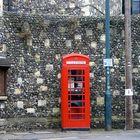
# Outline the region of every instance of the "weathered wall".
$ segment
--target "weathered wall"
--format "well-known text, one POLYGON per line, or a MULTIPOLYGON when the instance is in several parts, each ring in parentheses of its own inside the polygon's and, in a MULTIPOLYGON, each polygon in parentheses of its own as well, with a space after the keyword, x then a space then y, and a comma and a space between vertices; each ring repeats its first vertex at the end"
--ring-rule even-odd
MULTIPOLYGON (((105 13, 105 0, 66 0, 11 0, 10 4, 9 2, 8 4, 8 0, 4 0, 4 11, 10 10, 12 12, 16 12, 23 13, 23 12, 27 14, 29 13, 33 14, 58 15, 77 15, 94 16, 103 16, 102 13, 105 13)), ((122 0, 110 0, 110 11, 111 15, 120 15, 122 10, 122 0)))
MULTIPOLYGON (((26 130, 50 128, 60 128, 60 106, 59 102, 60 98, 60 81, 61 59, 63 55, 75 52, 84 54, 89 56, 90 60, 90 76, 91 84, 90 82, 91 94, 91 128, 97 128, 104 127, 104 104, 105 82, 105 70, 103 66, 103 61, 105 49, 104 19, 88 17, 79 18, 59 17, 40 16, 9 14, 4 14, 3 39, 3 46, 6 49, 2 49, 7 56, 11 61, 12 65, 8 72, 8 82, 7 93, 8 99, 5 101, 0 101, 0 111, 1 125, 1 129, 10 130, 26 130)), ((111 89, 113 101, 112 102, 112 106, 113 128, 124 128, 124 108, 125 110, 124 99, 125 79, 124 66, 125 62, 124 57, 124 21, 123 17, 113 18, 112 16, 111 23, 111 54, 114 61, 114 65, 111 69, 111 89)), ((132 17, 132 28, 133 68, 134 100, 135 123, 140 120, 137 117, 139 117, 140 107, 139 83, 140 78, 139 74, 140 60, 140 17, 132 17)), ((139 123, 134 126, 140 128, 139 123)))

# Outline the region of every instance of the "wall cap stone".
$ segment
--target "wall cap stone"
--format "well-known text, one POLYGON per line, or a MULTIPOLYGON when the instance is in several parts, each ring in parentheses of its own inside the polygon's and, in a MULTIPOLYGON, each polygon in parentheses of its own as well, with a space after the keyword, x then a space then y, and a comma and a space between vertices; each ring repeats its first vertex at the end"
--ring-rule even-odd
POLYGON ((27 108, 26 111, 27 109, 27 113, 35 113, 35 109, 33 108, 27 108))
POLYGON ((0 96, 0 100, 7 100, 7 96, 0 96))

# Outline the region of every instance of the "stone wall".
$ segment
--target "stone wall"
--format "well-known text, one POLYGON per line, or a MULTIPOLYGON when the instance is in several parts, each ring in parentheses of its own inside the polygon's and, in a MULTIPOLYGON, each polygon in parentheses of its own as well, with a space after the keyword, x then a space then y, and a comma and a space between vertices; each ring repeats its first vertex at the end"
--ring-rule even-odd
MULTIPOLYGON (((105 0, 65 0, 4 0, 4 11, 16 12, 29 14, 28 13, 34 14, 53 15, 67 15, 92 16, 103 16, 105 9, 105 0)), ((111 7, 110 11, 111 15, 115 16, 116 15, 120 15, 122 10, 122 0, 110 0, 110 7, 111 7)))
MULTIPOLYGON (((48 128, 60 128, 60 81, 61 59, 63 55, 73 53, 73 52, 88 55, 90 59, 90 80, 91 102, 91 128, 104 128, 104 105, 105 83, 105 70, 103 66, 103 61, 105 53, 105 43, 104 22, 104 18, 81 17, 81 18, 61 16, 57 17, 49 16, 38 16, 19 14, 10 14, 4 14, 2 39, 3 37, 2 47, 4 52, 11 61, 11 67, 8 72, 8 80, 7 95, 8 99, 4 101, 0 101, 0 118, 1 123, 0 128, 2 130, 4 129, 8 131, 19 130, 45 129, 48 128)), ((122 16, 117 18, 111 17, 111 55, 115 64, 111 69, 111 89, 113 101, 112 102, 112 108, 113 128, 124 128, 124 115, 125 111, 124 98, 125 81, 124 60, 124 20, 122 16)), ((136 17, 132 16, 132 26, 133 70, 134 98, 135 127, 140 128, 139 120, 140 104, 139 83, 140 78, 139 74, 140 60, 140 17, 136 17)))

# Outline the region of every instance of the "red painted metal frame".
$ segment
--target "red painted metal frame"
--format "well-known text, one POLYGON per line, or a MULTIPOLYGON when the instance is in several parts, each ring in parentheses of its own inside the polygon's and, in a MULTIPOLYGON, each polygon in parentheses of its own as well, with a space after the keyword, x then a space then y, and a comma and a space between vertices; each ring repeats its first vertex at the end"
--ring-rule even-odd
MULTIPOLYGON (((89 60, 88 56, 83 55, 79 54, 70 54, 63 57, 63 59, 61 73, 61 125, 62 129, 90 129, 90 82, 89 71, 90 73, 89 66, 89 60), (83 85, 84 86, 80 88, 70 87, 68 88, 69 81, 68 83, 68 79, 72 77, 79 77, 83 79, 81 85, 83 85), (66 63, 69 61, 73 62, 77 61, 81 62, 85 62, 85 64, 70 64, 66 63), (69 72, 74 72, 76 73, 75 75, 69 74, 69 72), (81 89, 80 94, 76 94, 78 93, 77 89, 81 89), (72 104, 73 102, 76 103, 78 103, 79 106, 74 105, 72 104), (80 74, 76 74, 78 73, 76 72, 80 72, 80 74)), ((80 82, 76 81, 75 84, 80 82)))

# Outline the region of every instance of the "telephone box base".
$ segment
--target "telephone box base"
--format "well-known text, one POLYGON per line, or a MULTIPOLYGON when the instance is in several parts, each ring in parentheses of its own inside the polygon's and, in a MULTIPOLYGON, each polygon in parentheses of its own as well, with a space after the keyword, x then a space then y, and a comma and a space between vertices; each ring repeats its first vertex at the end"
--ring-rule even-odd
POLYGON ((90 128, 62 128, 62 131, 90 131, 90 128))

